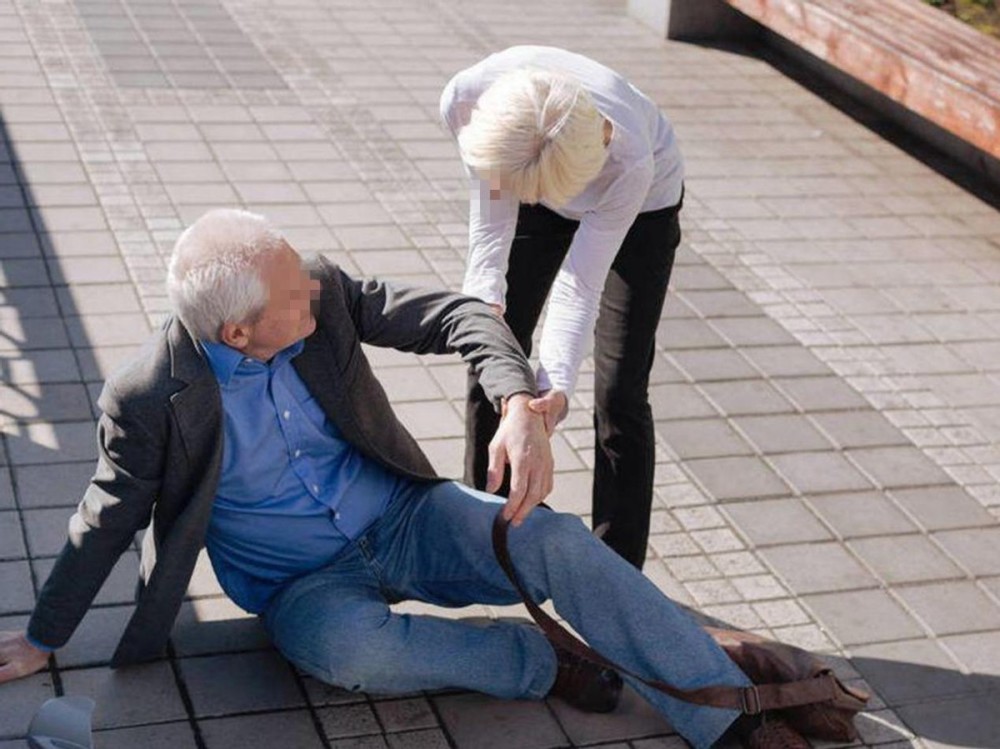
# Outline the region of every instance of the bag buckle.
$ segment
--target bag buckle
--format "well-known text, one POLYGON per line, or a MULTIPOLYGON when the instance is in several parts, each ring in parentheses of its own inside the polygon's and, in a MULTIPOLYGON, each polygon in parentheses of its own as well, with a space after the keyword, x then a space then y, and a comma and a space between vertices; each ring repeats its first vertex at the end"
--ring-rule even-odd
POLYGON ((757 715, 762 712, 760 695, 756 685, 752 685, 744 688, 740 691, 741 699, 741 708, 743 713, 747 715, 757 715))

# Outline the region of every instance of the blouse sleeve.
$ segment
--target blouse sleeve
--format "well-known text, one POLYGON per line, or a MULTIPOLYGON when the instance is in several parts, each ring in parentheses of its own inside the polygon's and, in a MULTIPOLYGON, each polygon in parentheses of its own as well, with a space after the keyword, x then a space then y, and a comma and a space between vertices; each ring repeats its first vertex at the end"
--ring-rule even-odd
POLYGON ((651 159, 626 171, 608 188, 606 200, 595 210, 584 215, 553 285, 539 349, 538 390, 556 389, 572 396, 583 360, 592 349, 594 329, 604 285, 616 255, 644 202, 653 178, 653 165, 651 159))

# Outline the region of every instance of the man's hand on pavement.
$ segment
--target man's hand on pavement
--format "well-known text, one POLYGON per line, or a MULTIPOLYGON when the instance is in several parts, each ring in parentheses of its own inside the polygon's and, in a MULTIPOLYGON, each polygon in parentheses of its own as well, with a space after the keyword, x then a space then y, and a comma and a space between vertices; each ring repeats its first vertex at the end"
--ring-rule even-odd
POLYGON ((543 415, 532 411, 528 406, 531 396, 521 392, 508 398, 500 425, 489 446, 489 462, 486 491, 495 492, 502 483, 505 465, 509 463, 511 467, 511 482, 509 498, 503 511, 505 517, 516 527, 552 490, 554 464, 543 415))
POLYGON ((6 631, 0 633, 0 683, 6 682, 33 674, 46 666, 48 659, 48 653, 38 649, 29 643, 24 632, 14 632, 6 631))

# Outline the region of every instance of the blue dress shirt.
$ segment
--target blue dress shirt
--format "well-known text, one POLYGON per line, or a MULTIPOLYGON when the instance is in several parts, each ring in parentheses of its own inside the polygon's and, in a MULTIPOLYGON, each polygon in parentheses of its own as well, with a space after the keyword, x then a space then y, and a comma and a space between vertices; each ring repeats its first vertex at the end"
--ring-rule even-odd
POLYGON ((265 362, 250 358, 223 344, 202 342, 201 346, 220 385, 224 418, 224 445, 222 469, 206 541, 209 557, 223 590, 241 607, 254 614, 264 610, 273 594, 286 581, 329 564, 348 542, 359 537, 401 493, 407 481, 365 456, 346 441, 324 413, 290 363, 304 348, 301 340, 265 362))

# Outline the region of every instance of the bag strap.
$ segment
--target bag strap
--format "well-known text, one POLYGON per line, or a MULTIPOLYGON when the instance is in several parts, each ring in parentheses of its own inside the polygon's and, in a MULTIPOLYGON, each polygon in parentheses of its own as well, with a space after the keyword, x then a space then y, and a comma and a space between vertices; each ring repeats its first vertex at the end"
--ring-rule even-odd
POLYGON ((495 517, 492 529, 493 548, 497 561, 521 597, 531 616, 551 643, 586 661, 605 668, 609 668, 628 676, 672 697, 686 702, 713 707, 739 710, 745 714, 754 715, 766 710, 782 709, 831 700, 837 695, 836 679, 831 675, 792 682, 757 685, 748 687, 712 686, 687 690, 678 688, 666 682, 642 677, 599 654, 564 628, 538 606, 528 594, 518 578, 509 554, 507 542, 509 523, 499 511, 495 517))

